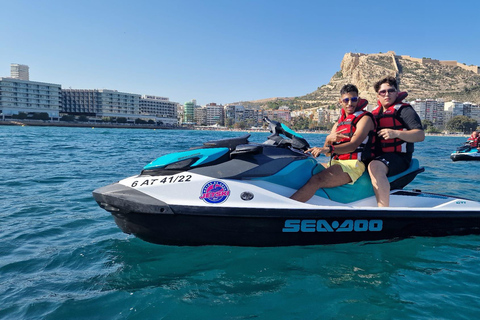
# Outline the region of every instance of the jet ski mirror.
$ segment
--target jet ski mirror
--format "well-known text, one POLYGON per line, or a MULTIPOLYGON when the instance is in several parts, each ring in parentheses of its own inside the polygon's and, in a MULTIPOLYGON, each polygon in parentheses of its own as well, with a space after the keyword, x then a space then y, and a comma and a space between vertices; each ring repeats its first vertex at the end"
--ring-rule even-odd
POLYGON ((268 117, 264 117, 263 121, 267 123, 269 131, 272 133, 267 139, 273 143, 271 144, 282 146, 290 146, 293 148, 301 150, 307 150, 310 146, 308 142, 299 134, 294 131, 284 124, 274 120, 270 120, 268 117), (285 136, 286 138, 282 137, 281 135, 285 136))

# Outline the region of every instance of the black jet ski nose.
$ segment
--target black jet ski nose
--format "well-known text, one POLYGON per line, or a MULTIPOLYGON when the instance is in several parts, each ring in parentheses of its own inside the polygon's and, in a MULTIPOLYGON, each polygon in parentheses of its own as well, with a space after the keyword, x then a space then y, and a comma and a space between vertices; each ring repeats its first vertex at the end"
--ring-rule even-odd
POLYGON ((161 214, 174 214, 168 204, 130 187, 125 186, 119 183, 115 183, 110 185, 96 189, 92 193, 97 203, 106 210, 113 213, 132 213, 136 212, 140 213, 161 214))

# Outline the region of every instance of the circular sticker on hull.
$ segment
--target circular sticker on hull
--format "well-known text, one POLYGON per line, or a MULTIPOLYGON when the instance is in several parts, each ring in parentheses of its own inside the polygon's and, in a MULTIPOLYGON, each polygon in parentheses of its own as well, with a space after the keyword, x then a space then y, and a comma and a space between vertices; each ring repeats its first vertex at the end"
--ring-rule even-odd
POLYGON ((227 200, 230 194, 230 191, 227 185, 220 181, 214 180, 208 182, 202 187, 201 194, 199 198, 208 203, 215 204, 221 203, 227 200))

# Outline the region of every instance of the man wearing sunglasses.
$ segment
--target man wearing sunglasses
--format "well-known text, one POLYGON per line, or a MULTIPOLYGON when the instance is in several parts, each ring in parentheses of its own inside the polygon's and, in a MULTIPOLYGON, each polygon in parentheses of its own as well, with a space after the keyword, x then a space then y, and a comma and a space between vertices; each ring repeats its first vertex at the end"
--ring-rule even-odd
POLYGON ((420 118, 413 108, 408 104, 401 102, 409 95, 405 92, 398 92, 397 80, 393 77, 386 77, 375 83, 374 88, 377 93, 378 105, 372 112, 376 120, 377 129, 376 152, 377 156, 369 164, 368 168, 376 198, 379 207, 389 207, 390 184, 387 177, 395 175, 407 169, 410 165, 414 148, 414 142, 420 142, 424 140, 425 136, 420 118))
POLYGON ((291 199, 303 202, 308 201, 315 193, 318 189, 335 187, 349 183, 353 184, 365 171, 365 165, 363 162, 373 157, 372 148, 372 142, 374 135, 375 123, 372 115, 363 109, 367 106, 368 101, 358 97, 358 91, 357 87, 351 84, 344 85, 340 91, 341 97, 339 102, 342 107, 341 115, 337 122, 333 127, 330 134, 327 136, 323 147, 314 147, 305 151, 305 153, 310 153, 315 157, 321 154, 331 154, 332 158, 326 169, 312 176, 307 183, 291 196, 291 199))

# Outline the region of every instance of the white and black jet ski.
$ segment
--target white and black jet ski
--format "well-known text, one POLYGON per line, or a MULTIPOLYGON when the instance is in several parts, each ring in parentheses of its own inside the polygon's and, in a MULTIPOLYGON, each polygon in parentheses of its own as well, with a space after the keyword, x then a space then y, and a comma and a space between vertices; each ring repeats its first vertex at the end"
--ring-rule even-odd
POLYGON ((471 144, 467 142, 462 146, 458 147, 456 151, 450 155, 450 158, 454 161, 480 161, 480 151, 476 150, 478 149, 469 145, 471 144))
POLYGON ((116 223, 125 233, 132 234, 148 242, 169 245, 293 246, 298 245, 316 245, 392 239, 420 236, 438 236, 480 234, 480 202, 443 195, 403 189, 416 175, 424 170, 415 159, 408 170, 389 179, 391 185, 390 208, 378 208, 368 173, 364 174, 355 184, 318 190, 315 196, 306 203, 301 203, 288 198, 314 174, 325 168, 312 157, 303 152, 310 146, 305 139, 281 123, 264 119, 268 123, 271 134, 264 144, 249 143, 247 135, 237 138, 206 142, 201 147, 162 156, 144 167, 141 173, 93 191, 93 195, 98 204, 113 215, 116 223))

